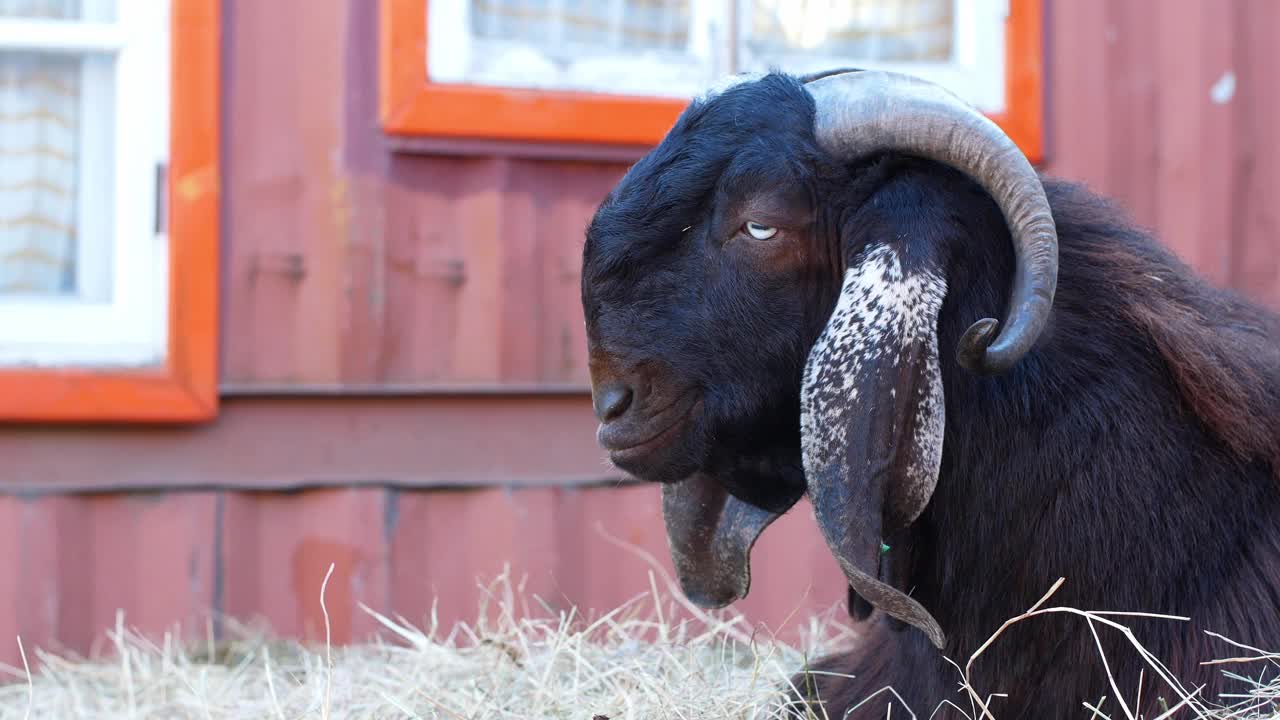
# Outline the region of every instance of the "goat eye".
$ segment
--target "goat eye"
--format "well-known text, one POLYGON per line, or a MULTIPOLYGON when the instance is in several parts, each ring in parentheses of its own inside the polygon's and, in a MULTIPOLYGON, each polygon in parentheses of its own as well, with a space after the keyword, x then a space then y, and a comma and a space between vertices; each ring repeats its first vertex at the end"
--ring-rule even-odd
POLYGON ((749 234, 754 238, 758 240, 766 240, 771 238, 776 235, 778 229, 754 222, 746 222, 746 228, 749 234))

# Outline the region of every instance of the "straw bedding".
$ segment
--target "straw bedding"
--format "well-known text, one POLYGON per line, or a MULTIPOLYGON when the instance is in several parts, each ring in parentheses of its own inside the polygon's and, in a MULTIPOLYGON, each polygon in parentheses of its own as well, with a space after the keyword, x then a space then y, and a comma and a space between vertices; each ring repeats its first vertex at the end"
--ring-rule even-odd
MULTIPOLYGON (((797 643, 781 643, 732 612, 705 614, 687 605, 667 579, 651 574, 652 591, 601 617, 535 611, 540 605, 504 575, 487 585, 477 622, 445 630, 429 622, 423 629, 365 608, 385 629, 382 640, 363 645, 303 647, 228 621, 220 641, 181 643, 173 635, 149 639, 130 630, 121 615, 110 635, 111 648, 99 658, 79 659, 36 652, 26 657, 39 661, 33 675, 21 668, 3 668, 12 681, 0 686, 0 719, 127 718, 177 720, 330 718, 335 719, 428 718, 433 720, 562 718, 575 720, 764 719, 781 717, 788 679, 810 658, 853 640, 854 632, 842 623, 838 609, 809 619, 797 643)), ((1255 696, 1230 699, 1233 708, 1210 710, 1195 698, 1171 708, 1171 718, 1280 718, 1280 656, 1226 644, 1233 656, 1223 670, 1257 678, 1255 696)), ((986 712, 983 706, 999 688, 972 688, 958 663, 956 704, 969 718, 999 718, 998 701, 986 712)), ((1123 718, 1129 715, 1114 698, 1079 708, 1081 718, 1123 718)), ((1048 612, 1072 612, 1093 619, 1100 631, 1124 618, 1037 606, 1014 623, 1048 612)), ((915 709, 925 719, 935 708, 915 709)), ((1153 672, 1159 674, 1158 659, 1151 658, 1153 672)))

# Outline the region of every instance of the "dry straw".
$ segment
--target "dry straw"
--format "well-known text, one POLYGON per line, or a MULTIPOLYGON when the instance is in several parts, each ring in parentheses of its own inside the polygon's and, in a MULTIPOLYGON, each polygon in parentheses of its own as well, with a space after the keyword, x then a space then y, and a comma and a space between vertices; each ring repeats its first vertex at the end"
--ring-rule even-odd
MULTIPOLYGON (((853 640, 854 632, 839 621, 838 607, 808 619, 796 644, 782 643, 734 612, 705 613, 687 603, 656 562, 648 591, 599 618, 582 617, 574 610, 556 613, 504 573, 483 588, 477 621, 443 630, 433 615, 423 628, 360 606, 387 631, 378 642, 344 647, 303 647, 226 620, 228 639, 185 645, 176 630, 156 642, 126 627, 121 615, 110 634, 115 657, 87 660, 38 651, 39 668, 33 676, 19 639, 23 668, 0 667, 14 681, 0 686, 0 719, 114 718, 184 720, 332 718, 460 720, 558 718, 577 720, 756 719, 783 718, 790 678, 810 660, 853 640)), ((1124 614, 1045 606, 1062 580, 1027 612, 1006 622, 957 672, 956 708, 970 719, 999 720, 998 689, 977 689, 969 681, 969 667, 1009 626, 1047 614, 1066 613, 1082 618, 1082 632, 1121 632, 1175 700, 1161 718, 1231 719, 1280 718, 1280 656, 1227 641, 1236 656, 1216 661, 1235 677, 1255 677, 1250 694, 1224 699, 1229 707, 1219 707, 1180 684, 1119 620, 1124 614)), ((1079 717, 1136 720, 1133 707, 1113 680, 1113 696, 1081 705, 1079 717)), ((941 708, 915 708, 919 715, 898 709, 891 717, 929 718, 941 708)), ((893 688, 882 688, 874 697, 894 694, 893 688)), ((1158 615, 1171 623, 1185 619, 1158 615)))

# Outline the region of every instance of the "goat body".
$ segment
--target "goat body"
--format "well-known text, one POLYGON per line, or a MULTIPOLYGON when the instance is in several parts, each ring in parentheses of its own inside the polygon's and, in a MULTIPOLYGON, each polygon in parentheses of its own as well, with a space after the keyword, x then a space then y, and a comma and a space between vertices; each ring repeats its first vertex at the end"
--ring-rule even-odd
MULTIPOLYGON (((888 685, 916 712, 927 715, 945 700, 969 708, 957 690, 961 675, 942 655, 962 665, 1003 622, 1022 613, 1061 577, 1065 582, 1049 606, 1181 615, 1190 621, 1119 617, 1142 644, 1197 696, 1222 703, 1219 692, 1244 690, 1204 661, 1240 653, 1207 632, 1268 650, 1280 646, 1280 320, 1237 296, 1208 286, 1105 201, 1074 184, 1045 180, 1060 239, 1060 279, 1051 326, 1023 363, 1001 376, 978 377, 943 361, 948 421, 938 488, 920 520, 889 544, 909 547, 911 593, 946 627, 950 642, 941 654, 918 632, 876 615, 856 650, 818 663, 819 674, 794 679, 797 688, 822 700, 833 718, 888 685)), ((1112 696, 1107 667, 1130 706, 1139 698, 1148 719, 1179 700, 1118 630, 1096 626, 1105 664, 1088 623, 1076 614, 1046 614, 1012 625, 974 663, 971 680, 981 693, 1010 693, 990 702, 998 718, 1073 717, 1083 700, 1112 696)), ((888 215, 859 225, 960 227, 969 238, 1004 234, 1002 217, 936 173, 916 169, 896 176, 877 194, 886 200, 870 211, 888 215)), ((1003 271, 983 270, 1010 260, 979 252, 957 267, 940 321, 940 344, 953 347, 968 320, 1001 299, 1003 271)), ((889 696, 883 694, 848 717, 884 718, 889 696)), ((999 251, 1008 245, 994 242, 979 247, 999 251)))

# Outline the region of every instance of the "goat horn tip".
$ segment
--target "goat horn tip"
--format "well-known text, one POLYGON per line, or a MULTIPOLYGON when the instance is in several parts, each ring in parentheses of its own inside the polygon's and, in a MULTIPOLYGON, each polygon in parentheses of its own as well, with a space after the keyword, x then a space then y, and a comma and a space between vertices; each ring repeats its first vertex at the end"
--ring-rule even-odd
POLYGON ((972 324, 965 332, 960 339, 957 352, 957 360, 961 366, 974 373, 985 374, 992 372, 986 361, 987 350, 995 338, 999 325, 999 321, 993 318, 984 318, 972 324))

